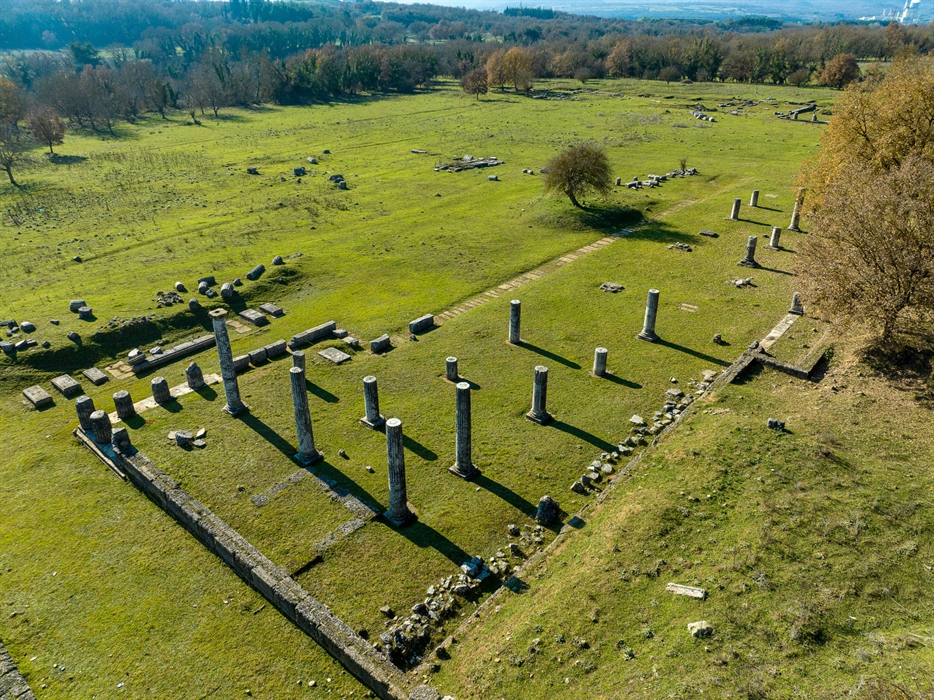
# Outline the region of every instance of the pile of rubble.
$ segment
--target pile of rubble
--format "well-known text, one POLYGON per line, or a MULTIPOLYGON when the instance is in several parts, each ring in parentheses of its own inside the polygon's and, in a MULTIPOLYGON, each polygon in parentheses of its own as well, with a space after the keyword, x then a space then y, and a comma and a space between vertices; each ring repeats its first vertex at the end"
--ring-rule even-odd
POLYGON ((435 166, 434 171, 439 172, 439 171, 458 172, 465 170, 480 168, 492 167, 505 164, 506 163, 494 157, 480 158, 476 158, 470 155, 466 155, 462 158, 451 163, 442 164, 435 166))

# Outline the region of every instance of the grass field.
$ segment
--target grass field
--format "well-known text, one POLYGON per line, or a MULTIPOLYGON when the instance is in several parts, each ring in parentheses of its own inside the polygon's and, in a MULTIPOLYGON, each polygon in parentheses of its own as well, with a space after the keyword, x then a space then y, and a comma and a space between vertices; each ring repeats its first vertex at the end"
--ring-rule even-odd
MULTIPOLYGON (((428 94, 312 107, 233 111, 200 127, 155 119, 125 129, 118 140, 69 135, 57 163, 43 159, 20 176, 24 189, 0 188, 3 217, 1 316, 33 321, 52 346, 0 361, 0 418, 10 446, 1 472, 0 592, 14 617, 0 616, 0 634, 36 691, 46 682, 45 697, 91 696, 220 697, 249 688, 254 696, 289 697, 326 692, 363 692, 331 660, 282 619, 136 491, 118 481, 71 439, 75 412, 68 399, 41 413, 26 409, 18 392, 63 372, 73 373, 100 408, 112 408, 111 393, 126 388, 137 400, 149 394, 149 378, 113 380, 96 389, 77 370, 109 364, 132 347, 175 343, 210 328, 206 314, 155 306, 155 293, 181 280, 192 290, 201 275, 244 279, 234 310, 272 300, 287 311, 263 330, 231 333, 236 355, 331 319, 365 341, 387 331, 397 338, 396 349, 381 357, 362 350, 338 367, 315 355, 329 340, 307 351, 310 400, 318 446, 327 458, 315 471, 373 505, 388 505, 384 436, 360 426, 363 375, 378 376, 382 413, 403 419, 410 499, 420 519, 401 532, 374 521, 314 559, 314 545, 353 516, 306 480, 274 494, 262 508, 250 501, 297 471, 287 357, 240 375, 249 416, 237 421, 222 415, 223 394, 189 394, 168 408, 151 409, 130 426, 134 444, 356 628, 382 632, 381 604, 405 611, 467 558, 505 548, 507 523, 529 524, 539 497, 548 492, 571 514, 591 500, 567 490, 586 465, 628 434, 630 416, 658 411, 674 376, 683 389, 704 370, 724 367, 782 318, 794 289, 793 253, 799 234, 784 232, 782 251, 758 250, 759 271, 737 267, 748 236, 788 225, 798 164, 817 149, 821 126, 776 120, 771 113, 809 97, 831 107, 832 91, 607 81, 565 100, 535 100, 494 93, 477 102, 447 83, 428 94), (683 156, 700 174, 636 192, 619 187, 584 213, 543 192, 537 172, 558 149, 580 138, 602 142, 622 181, 675 169, 683 156), (474 459, 484 476, 471 484, 452 478, 454 388, 442 378, 447 355, 458 356, 462 375, 474 384, 474 459), (404 329, 409 319, 458 306, 488 290, 498 294, 411 343, 404 329), (546 428, 525 421, 536 364, 550 369, 549 406, 557 421, 546 428), (693 120, 687 105, 714 105, 734 97, 775 100, 708 123, 693 120), (433 173, 433 165, 466 154, 501 157, 507 164, 491 170, 433 173), (661 289, 657 345, 638 341, 647 288, 661 289), (165 439, 169 429, 208 428, 206 450, 183 453, 165 439), (509 299, 523 300, 523 346, 505 344, 509 299), (625 228, 630 233, 563 266, 550 262, 625 228), (593 349, 607 346, 612 379, 590 377, 593 349), (81 322, 66 309, 70 298, 87 299, 99 321, 81 322), (514 290, 498 286, 542 265, 546 273, 514 290), (734 196, 745 200, 740 222, 724 222, 734 196), (153 314, 155 318, 122 331, 108 322, 153 314), (300 181, 291 174, 310 154, 320 159, 300 181), (245 273, 260 261, 269 269, 258 283, 246 281, 245 273), (326 180, 330 173, 344 174, 350 189, 341 192, 326 180), (606 280, 625 285, 618 295, 598 291, 606 280), (728 281, 750 275, 756 286, 739 290, 728 281), (760 189, 759 209, 746 207, 751 189, 760 189), (72 329, 83 335, 80 349, 63 336, 72 329), (270 259, 302 252, 279 269, 270 259), (676 241, 692 245, 693 252, 667 248, 676 241), (699 237, 700 229, 715 229, 719 238, 699 237)), ((542 697, 542 690, 488 664, 499 638, 485 617, 470 648, 443 667, 438 687, 457 696, 542 697)), ((530 593, 517 599, 515 625, 532 625, 526 605, 559 606, 563 615, 577 614, 559 596, 540 596, 533 580, 530 593)), ((761 444, 738 445, 707 416, 697 418, 721 456, 762 450, 761 444)), ((686 662, 673 632, 655 665, 670 670, 686 662)), ((677 485, 677 470, 660 468, 657 482, 642 484, 660 499, 677 485)), ((794 361, 808 352, 806 318, 784 352, 794 361)), ((183 383, 185 361, 163 369, 170 385, 183 383)), ((218 371, 214 350, 195 356, 206 373, 218 371)), ((752 382, 759 406, 783 400, 752 382)), ((567 548, 595 542, 590 523, 567 548)), ((635 601, 653 595, 648 583, 633 584, 635 601)), ((759 488, 733 474, 730 489, 759 488)), ((799 655, 769 662, 804 666, 799 655)), ((611 521, 630 511, 608 506, 611 521)), ((535 671, 555 682, 558 669, 535 671)))

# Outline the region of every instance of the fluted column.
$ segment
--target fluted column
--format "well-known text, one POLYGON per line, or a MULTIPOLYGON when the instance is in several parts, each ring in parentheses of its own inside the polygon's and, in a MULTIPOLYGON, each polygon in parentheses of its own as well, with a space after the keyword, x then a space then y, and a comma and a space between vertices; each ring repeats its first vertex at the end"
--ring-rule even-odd
POLYGON ((81 428, 87 435, 92 431, 91 416, 95 411, 93 400, 85 394, 76 399, 75 406, 81 428))
POLYGON ((161 376, 153 378, 151 382, 152 396, 158 404, 169 403, 172 399, 169 385, 164 377, 161 376))
POLYGON ((113 396, 116 412, 119 419, 126 420, 136 415, 133 401, 129 391, 122 390, 115 393, 113 396))
POLYGON ((378 386, 376 376, 366 376, 363 380, 364 399, 365 407, 365 416, 359 421, 368 427, 375 429, 381 428, 385 424, 385 419, 380 413, 378 394, 378 386))
POLYGON ((471 385, 467 382, 459 382, 456 386, 456 430, 455 463, 449 470, 453 474, 468 480, 472 479, 478 475, 479 471, 472 461, 471 408, 471 385))
POLYGON ((397 527, 402 527, 413 519, 414 515, 408 507, 402 426, 401 419, 391 418, 386 421, 388 473, 390 505, 384 516, 389 523, 397 527))
POLYGON ((799 225, 800 217, 806 192, 806 188, 799 188, 796 194, 796 198, 790 224, 788 228, 789 231, 800 232, 799 225))
POLYGON ((93 440, 100 445, 110 445, 112 438, 112 426, 108 414, 102 410, 95 410, 90 417, 93 440))
POLYGON ((193 390, 199 389, 205 386, 205 383, 202 370, 197 363, 191 362, 186 369, 186 380, 189 387, 193 390))
POLYGON ((226 400, 226 404, 223 411, 231 415, 236 415, 247 410, 240 397, 239 389, 226 322, 227 313, 226 309, 214 309, 209 313, 212 319, 226 400))
POLYGON ((307 465, 312 464, 320 460, 322 456, 315 447, 304 372, 301 368, 294 367, 289 369, 292 392, 294 413, 299 447, 299 451, 295 456, 296 460, 307 465))

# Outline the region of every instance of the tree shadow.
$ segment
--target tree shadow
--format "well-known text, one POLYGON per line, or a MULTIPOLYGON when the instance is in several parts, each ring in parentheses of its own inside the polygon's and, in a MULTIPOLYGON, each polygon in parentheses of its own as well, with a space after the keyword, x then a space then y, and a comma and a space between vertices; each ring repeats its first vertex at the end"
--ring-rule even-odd
POLYGON ((583 209, 575 208, 567 209, 568 203, 566 199, 562 202, 560 211, 553 211, 532 218, 552 226, 577 231, 598 231, 606 233, 615 233, 622 228, 634 226, 643 220, 643 212, 626 205, 610 204, 591 206, 583 209))
POLYGON ((602 451, 611 452, 617 449, 617 446, 606 441, 582 429, 559 420, 554 420, 546 426, 555 428, 561 431, 574 436, 581 440, 589 443, 602 451))
POLYGON ((527 500, 507 487, 491 479, 481 472, 471 482, 495 495, 521 512, 526 516, 530 518, 534 518, 537 512, 537 507, 527 500))
POLYGON ((574 362, 563 357, 532 344, 522 340, 518 346, 527 349, 546 358, 573 369, 581 369, 581 365, 574 362))
POLYGON ((340 398, 318 385, 313 383, 306 377, 306 387, 307 391, 316 397, 323 400, 328 403, 336 403, 340 401, 340 398))
POLYGON ((279 451, 291 460, 299 450, 286 440, 273 429, 261 420, 250 413, 245 412, 235 417, 240 421, 255 432, 279 451))
POLYGON ((706 243, 705 237, 680 231, 665 222, 653 220, 627 233, 624 238, 638 240, 648 240, 668 244, 677 242, 686 243, 696 246, 706 243))
POLYGON ((624 386, 628 388, 637 389, 643 388, 641 384, 615 376, 615 375, 608 371, 599 379, 604 379, 612 383, 624 386))
POLYGON ((71 165, 83 163, 87 160, 87 156, 51 154, 48 159, 50 163, 57 165, 71 165))
POLYGON ((655 343, 683 353, 688 354, 711 363, 726 367, 731 364, 728 362, 701 352, 663 339, 658 339, 655 343))
POLYGON ((438 455, 408 435, 404 434, 403 437, 403 441, 404 447, 426 461, 434 461, 438 459, 438 455))

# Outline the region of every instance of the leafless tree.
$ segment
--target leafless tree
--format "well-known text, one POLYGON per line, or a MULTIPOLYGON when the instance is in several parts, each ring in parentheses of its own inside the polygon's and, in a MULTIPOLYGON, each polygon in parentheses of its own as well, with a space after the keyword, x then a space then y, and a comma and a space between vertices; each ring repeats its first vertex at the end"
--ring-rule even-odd
POLYGON ((35 140, 39 143, 49 147, 50 153, 54 155, 53 146, 63 142, 66 129, 63 121, 49 109, 45 108, 34 111, 27 118, 27 124, 35 140))

